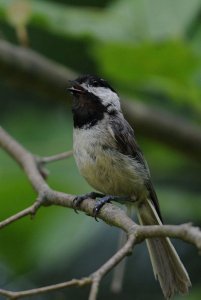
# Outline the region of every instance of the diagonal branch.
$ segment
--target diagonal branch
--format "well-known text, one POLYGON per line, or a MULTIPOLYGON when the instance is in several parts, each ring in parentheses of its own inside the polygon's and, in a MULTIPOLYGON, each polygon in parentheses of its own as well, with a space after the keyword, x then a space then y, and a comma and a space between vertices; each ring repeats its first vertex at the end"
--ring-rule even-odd
MULTIPOLYGON (((73 286, 78 286, 91 285, 89 300, 96 300, 100 283, 103 277, 128 255, 131 253, 135 244, 140 243, 146 238, 161 237, 169 237, 178 238, 194 245, 201 253, 201 233, 200 229, 189 224, 175 225, 164 225, 140 226, 134 223, 126 214, 123 210, 111 204, 106 204, 101 210, 99 216, 100 219, 109 224, 120 228, 125 231, 128 237, 127 241, 123 247, 117 252, 104 264, 96 271, 87 277, 79 279, 75 279, 65 282, 39 288, 16 292, 0 289, 0 295, 1 295, 10 299, 17 299, 36 295, 46 293, 51 291, 58 290, 73 286)), ((11 155, 24 171, 33 187, 38 195, 34 204, 20 212, 1 222, 0 223, 0 229, 19 219, 26 216, 35 214, 41 205, 58 205, 70 208, 72 208, 74 196, 68 194, 53 190, 50 188, 41 174, 40 166, 37 162, 49 162, 58 159, 59 155, 43 160, 43 158, 36 157, 21 145, 7 133, 4 129, 0 127, 0 146, 11 155)), ((82 203, 79 209, 88 215, 93 217, 94 200, 88 199, 82 203)), ((60 155, 60 158, 68 157, 69 153, 60 155)))
MULTIPOLYGON (((78 76, 75 72, 46 58, 30 49, 26 49, 18 46, 13 45, 6 41, 0 40, 0 76, 16 86, 27 87, 48 94, 50 97, 57 96, 53 98, 64 100, 66 102, 68 95, 65 95, 65 90, 67 86, 68 80, 78 76)), ((201 132, 200 127, 192 124, 187 120, 183 119, 179 116, 155 107, 151 107, 141 102, 130 99, 130 101, 124 101, 122 104, 123 109, 127 118, 130 123, 136 130, 138 132, 148 137, 165 144, 183 153, 196 160, 201 160, 201 132)))
POLYGON ((36 211, 36 206, 37 202, 34 203, 34 204, 27 208, 17 213, 0 222, 0 229, 1 229, 14 222, 24 217, 29 215, 33 215, 36 211))

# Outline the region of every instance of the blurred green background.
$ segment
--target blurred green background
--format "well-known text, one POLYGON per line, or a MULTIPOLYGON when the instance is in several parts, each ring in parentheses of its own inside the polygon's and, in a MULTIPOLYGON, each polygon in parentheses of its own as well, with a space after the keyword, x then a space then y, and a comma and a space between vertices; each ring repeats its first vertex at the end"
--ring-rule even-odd
MULTIPOLYGON (((30 48, 78 73, 95 73, 109 80, 119 92, 152 107, 156 107, 183 118, 190 123, 201 126, 201 0, 76 0, 44 1, 40 0, 20 1, 0 0, 0 38, 23 47, 28 42, 30 48), (19 31, 25 29, 27 36, 20 35, 19 31)), ((109 258, 116 250, 119 231, 80 213, 76 215, 72 210, 57 207, 41 208, 34 219, 25 218, 0 231, 0 287, 16 290, 38 287, 88 275, 109 258)), ((72 119, 69 98, 66 94, 66 102, 54 96, 23 84, 19 86, 0 71, 0 123, 18 140, 35 154, 47 156, 72 149, 72 119)), ((177 224, 190 221, 201 227, 201 160, 185 155, 170 147, 136 132, 137 138, 149 163, 154 183, 160 200, 161 208, 166 223, 177 224)), ((116 296, 110 292, 111 273, 101 283, 99 299, 119 299, 130 300, 163 299, 159 285, 154 279, 145 243, 135 247, 133 255, 129 259, 122 293, 116 296)), ((2 220, 28 206, 35 200, 35 194, 23 173, 12 159, 1 150, 0 155, 0 216, 2 220)), ((73 158, 49 164, 50 175, 47 180, 51 187, 68 193, 79 194, 92 190, 79 175, 73 158)), ((173 241, 190 275, 193 286, 186 300, 201 300, 201 261, 196 249, 192 246, 179 241, 173 241)), ((36 297, 33 299, 87 299, 89 287, 80 289, 74 288, 36 297)), ((180 296, 174 298, 179 300, 180 296)))

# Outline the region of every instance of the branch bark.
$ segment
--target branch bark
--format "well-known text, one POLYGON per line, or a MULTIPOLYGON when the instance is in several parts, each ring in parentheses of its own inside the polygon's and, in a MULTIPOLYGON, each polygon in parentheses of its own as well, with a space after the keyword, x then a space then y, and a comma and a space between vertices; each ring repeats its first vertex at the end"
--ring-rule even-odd
MULTIPOLYGON (((64 100, 69 99, 65 92, 67 84, 69 79, 75 78, 78 75, 73 71, 50 60, 37 53, 32 50, 13 45, 0 39, 0 76, 7 79, 12 84, 23 87, 27 86, 28 88, 47 93, 50 97, 55 96, 59 99, 64 100)), ((126 116, 131 125, 139 132, 148 137, 156 140, 178 150, 191 158, 201 161, 201 132, 200 127, 192 124, 187 120, 157 108, 154 108, 140 102, 135 101, 133 100, 123 102, 122 106, 126 116)))

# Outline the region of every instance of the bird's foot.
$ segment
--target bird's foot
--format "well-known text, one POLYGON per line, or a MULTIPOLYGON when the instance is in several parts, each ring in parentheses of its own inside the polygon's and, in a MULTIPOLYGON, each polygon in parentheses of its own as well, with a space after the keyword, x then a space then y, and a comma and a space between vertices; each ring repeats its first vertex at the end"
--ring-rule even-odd
POLYGON ((129 198, 126 196, 119 196, 107 195, 103 197, 98 200, 95 204, 95 206, 93 210, 93 215, 96 221, 98 221, 97 218, 97 216, 100 210, 106 203, 110 203, 112 201, 120 202, 123 201, 127 201, 129 198))
POLYGON ((73 207, 75 212, 78 213, 76 208, 78 208, 84 200, 89 199, 87 198, 96 199, 98 197, 102 197, 102 198, 106 195, 99 193, 95 192, 91 192, 83 195, 79 195, 74 198, 73 203, 73 207))

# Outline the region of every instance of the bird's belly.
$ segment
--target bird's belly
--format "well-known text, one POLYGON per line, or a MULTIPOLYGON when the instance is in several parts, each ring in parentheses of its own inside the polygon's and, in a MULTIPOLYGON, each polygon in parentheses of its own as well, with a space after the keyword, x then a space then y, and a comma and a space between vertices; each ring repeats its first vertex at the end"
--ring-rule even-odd
POLYGON ((75 158, 79 169, 81 174, 93 188, 105 194, 118 195, 132 195, 132 196, 140 194, 140 193, 144 186, 144 181, 137 169, 137 162, 130 158, 114 150, 105 150, 103 151, 102 147, 97 147, 95 151, 93 147, 88 147, 88 149, 82 149, 82 151, 75 151, 75 158), (90 151, 93 149, 93 152, 90 151))

